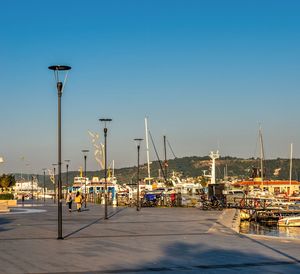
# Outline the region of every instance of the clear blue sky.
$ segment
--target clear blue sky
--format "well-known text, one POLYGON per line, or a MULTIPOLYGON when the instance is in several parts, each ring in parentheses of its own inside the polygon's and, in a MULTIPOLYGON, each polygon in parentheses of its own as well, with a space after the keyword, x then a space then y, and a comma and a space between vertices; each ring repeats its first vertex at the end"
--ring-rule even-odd
MULTIPOLYGON (((300 15, 300 1, 189 1, 185 0, 117 1, 47 1, 0 1, 0 78, 1 106, 0 155, 7 161, 0 166, 0 172, 41 172, 42 167, 49 167, 57 161, 57 97, 53 75, 46 67, 53 64, 67 64, 73 67, 62 99, 63 113, 63 159, 71 159, 71 170, 77 170, 82 163, 81 149, 93 149, 87 130, 103 132, 98 118, 109 116, 113 121, 109 126, 109 160, 114 159, 117 167, 133 165, 136 160, 136 148, 132 138, 144 137, 144 116, 148 115, 150 128, 162 156, 162 136, 166 134, 177 156, 206 155, 212 150, 219 148, 221 155, 248 157, 258 156, 256 150, 258 123, 262 122, 266 158, 289 157, 289 143, 294 142, 294 156, 300 158, 300 15)), ((97 166, 91 152, 88 159, 88 169, 95 170, 97 166)), ((142 150, 142 162, 147 158, 142 150)), ((153 152, 151 158, 155 159, 153 152)))

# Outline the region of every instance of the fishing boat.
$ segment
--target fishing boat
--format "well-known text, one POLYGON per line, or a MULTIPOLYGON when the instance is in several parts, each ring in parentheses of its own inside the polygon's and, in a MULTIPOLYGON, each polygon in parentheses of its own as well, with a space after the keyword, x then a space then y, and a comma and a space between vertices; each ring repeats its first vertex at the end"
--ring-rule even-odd
POLYGON ((293 217, 288 217, 281 219, 279 219, 278 224, 278 226, 283 227, 300 227, 300 216, 295 216, 293 217))

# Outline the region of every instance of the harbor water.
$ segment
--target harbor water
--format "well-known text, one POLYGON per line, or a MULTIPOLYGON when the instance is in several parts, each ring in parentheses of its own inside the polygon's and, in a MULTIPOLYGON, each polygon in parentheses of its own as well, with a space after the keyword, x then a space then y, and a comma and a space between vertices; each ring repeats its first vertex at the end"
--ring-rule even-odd
POLYGON ((300 239, 300 227, 279 227, 275 224, 270 225, 258 223, 256 222, 242 221, 240 225, 240 233, 247 234, 252 234, 270 236, 283 237, 287 237, 296 238, 300 239))

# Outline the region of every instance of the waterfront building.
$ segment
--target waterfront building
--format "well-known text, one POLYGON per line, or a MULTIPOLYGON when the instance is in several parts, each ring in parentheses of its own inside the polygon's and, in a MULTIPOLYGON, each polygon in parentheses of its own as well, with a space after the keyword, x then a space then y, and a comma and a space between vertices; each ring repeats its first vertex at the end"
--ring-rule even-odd
MULTIPOLYGON (((23 179, 18 180, 13 188, 13 190, 18 197, 19 199, 23 195, 28 198, 32 196, 33 193, 34 197, 40 198, 41 197, 44 195, 44 188, 39 186, 38 187, 38 182, 37 178, 33 177, 35 178, 32 180, 27 180, 27 181, 23 179)), ((45 194, 47 194, 47 188, 45 188, 45 194)))
POLYGON ((294 181, 284 180, 263 180, 265 181, 259 180, 250 180, 248 181, 243 181, 234 183, 233 185, 237 187, 242 187, 246 190, 251 192, 253 190, 258 188, 264 191, 268 191, 271 194, 278 194, 283 193, 288 195, 297 194, 300 192, 300 182, 293 180, 294 181))
POLYGON ((15 186, 14 187, 15 192, 19 193, 20 192, 31 192, 33 190, 34 192, 38 192, 42 191, 42 188, 38 186, 38 181, 36 179, 32 180, 26 181, 22 179, 18 181, 17 181, 15 186))
POLYGON ((108 177, 107 180, 107 184, 106 182, 105 184, 105 179, 104 178, 100 179, 99 177, 93 177, 91 181, 88 177, 87 177, 77 176, 79 177, 74 177, 74 183, 73 181, 72 191, 74 192, 79 191, 90 196, 92 196, 95 194, 103 194, 105 191, 106 184, 109 197, 111 197, 112 203, 115 204, 116 202, 116 194, 118 191, 118 186, 117 181, 115 177, 108 177))

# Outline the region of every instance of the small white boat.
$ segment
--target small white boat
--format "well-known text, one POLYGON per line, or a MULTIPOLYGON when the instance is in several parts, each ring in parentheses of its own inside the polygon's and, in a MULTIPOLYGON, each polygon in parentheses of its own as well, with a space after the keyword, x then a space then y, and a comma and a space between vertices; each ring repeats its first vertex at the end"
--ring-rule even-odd
POLYGON ((278 226, 293 227, 300 227, 300 216, 296 216, 292 217, 287 217, 279 220, 278 222, 278 226))

